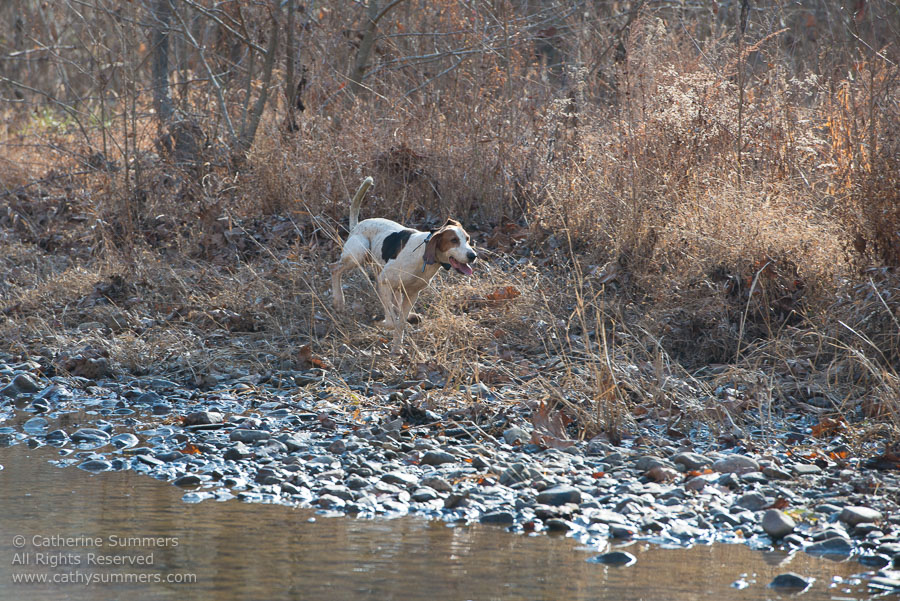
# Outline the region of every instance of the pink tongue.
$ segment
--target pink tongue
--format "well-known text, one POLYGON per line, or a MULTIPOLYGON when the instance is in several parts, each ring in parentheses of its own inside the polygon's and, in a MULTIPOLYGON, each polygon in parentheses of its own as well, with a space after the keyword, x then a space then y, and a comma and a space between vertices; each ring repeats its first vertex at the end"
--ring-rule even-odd
POLYGON ((459 271, 466 275, 471 275, 473 272, 472 268, 467 264, 463 264, 454 259, 455 258, 449 257, 451 265, 459 271))

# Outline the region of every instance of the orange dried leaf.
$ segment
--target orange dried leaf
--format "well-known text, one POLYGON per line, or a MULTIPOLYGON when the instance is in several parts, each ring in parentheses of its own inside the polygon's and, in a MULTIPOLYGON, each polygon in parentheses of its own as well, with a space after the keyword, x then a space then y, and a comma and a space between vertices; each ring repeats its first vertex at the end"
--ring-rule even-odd
POLYGON ((514 299, 521 296, 521 292, 514 286, 505 286, 507 287, 497 289, 485 296, 487 300, 496 302, 510 300, 514 299))
POLYGON ((200 454, 201 452, 199 448, 193 444, 189 443, 183 447, 180 451, 185 454, 200 454))

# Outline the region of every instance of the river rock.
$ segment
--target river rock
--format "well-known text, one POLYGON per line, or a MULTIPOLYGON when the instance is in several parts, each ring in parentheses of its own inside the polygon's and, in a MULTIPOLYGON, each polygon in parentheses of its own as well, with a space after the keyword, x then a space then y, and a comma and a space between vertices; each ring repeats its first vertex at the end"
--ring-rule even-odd
POLYGON ((33 434, 41 434, 48 426, 48 422, 45 418, 39 417, 33 417, 25 422, 22 427, 24 431, 33 434))
POLYGON ((106 471, 111 469, 112 465, 108 461, 95 459, 91 459, 84 462, 78 465, 79 468, 87 471, 94 472, 106 471))
POLYGON ((565 485, 560 485, 545 490, 538 494, 536 500, 538 504, 557 506, 564 505, 568 503, 572 503, 577 504, 581 502, 581 492, 576 488, 565 485))
POLYGON ((759 464, 751 458, 741 455, 730 455, 712 464, 712 469, 721 473, 735 473, 739 474, 748 472, 759 471, 759 464))
POLYGON ((851 555, 853 548, 852 544, 848 539, 841 537, 834 537, 810 545, 805 548, 806 552, 813 555, 826 556, 847 556, 851 555))
POLYGON ((629 553, 620 551, 613 551, 596 556, 588 560, 589 562, 617 566, 626 567, 634 564, 638 560, 635 556, 629 553))
POLYGON ((793 532, 796 525, 794 520, 783 512, 776 509, 769 509, 764 514, 761 523, 764 531, 774 540, 779 540, 793 532))
POLYGON ((93 428, 81 428, 71 435, 71 440, 74 442, 100 442, 105 443, 109 441, 110 435, 105 431, 93 428))
POLYGON ((511 512, 502 510, 484 514, 480 519, 481 523, 489 524, 508 525, 512 525, 515 520, 514 516, 511 512))
POLYGON ((235 429, 230 433, 229 438, 232 442, 251 443, 267 440, 272 437, 270 432, 260 430, 242 429, 235 429))
POLYGON ((219 424, 223 422, 223 417, 222 413, 211 411, 197 411, 189 414, 184 417, 183 425, 185 426, 208 425, 219 424))
POLYGON ((199 476, 192 474, 188 474, 183 476, 182 476, 173 481, 173 484, 180 487, 185 487, 196 486, 201 483, 201 479, 199 476))
POLYGON ((439 465, 457 462, 457 457, 447 452, 437 450, 439 451, 427 451, 422 457, 420 461, 421 465, 439 465))
POLYGON ((449 492, 452 488, 451 484, 445 479, 439 476, 429 476, 422 479, 421 484, 423 486, 429 487, 434 490, 440 492, 449 492))
POLYGON ((30 394, 36 392, 41 389, 30 375, 26 373, 20 373, 15 376, 11 383, 13 385, 21 392, 30 394))
POLYGON ((876 510, 870 508, 859 506, 850 506, 844 508, 839 515, 839 520, 851 526, 855 526, 861 523, 873 523, 882 521, 883 517, 882 513, 876 510))
POLYGON ((712 460, 705 456, 694 452, 683 452, 675 455, 671 458, 673 463, 682 465, 687 470, 699 470, 713 463, 712 460))
POLYGON ((777 575, 769 585, 770 588, 781 589, 787 589, 798 592, 805 590, 811 585, 812 580, 791 572, 777 575))
POLYGON ((771 505, 772 501, 759 492, 750 492, 742 495, 735 501, 735 505, 748 509, 752 511, 757 511, 771 505))
POLYGON ((135 446, 139 443, 139 439, 134 434, 128 433, 121 433, 111 438, 109 442, 118 448, 127 448, 135 446))
POLYGON ((511 427, 504 431, 502 436, 506 443, 512 445, 523 444, 528 443, 531 439, 531 433, 519 427, 511 427))

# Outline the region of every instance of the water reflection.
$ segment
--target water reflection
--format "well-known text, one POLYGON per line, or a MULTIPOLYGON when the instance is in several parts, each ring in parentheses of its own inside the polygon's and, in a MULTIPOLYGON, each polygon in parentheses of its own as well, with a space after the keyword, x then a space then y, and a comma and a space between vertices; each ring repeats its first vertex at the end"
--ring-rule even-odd
POLYGON ((531 600, 748 599, 780 598, 766 586, 776 574, 791 570, 817 579, 802 599, 865 598, 863 585, 829 587, 834 576, 847 577, 864 569, 854 562, 836 563, 799 554, 753 551, 741 545, 702 546, 687 550, 661 550, 638 542, 626 548, 639 559, 633 567, 619 568, 585 562, 595 551, 581 550, 571 538, 514 536, 492 527, 449 527, 444 523, 412 519, 366 521, 316 516, 312 512, 287 507, 229 502, 182 503, 179 489, 131 472, 92 474, 76 469, 61 469, 48 464, 58 451, 46 448, 30 450, 21 445, 0 450, 0 551, 0 599, 63 599, 101 601, 117 599, 165 600, 198 598, 215 600, 270 599, 334 600, 339 599, 427 599, 431 601, 473 599, 531 600), (14 584, 12 579, 21 573, 50 576, 71 572, 92 572, 99 578, 141 578, 152 581, 85 584, 14 584), (71 553, 83 558, 81 565, 52 567, 12 562, 24 552, 71 553), (31 542, 33 535, 102 537, 104 545, 37 549, 31 542), (149 566, 86 566, 88 554, 130 557, 153 555, 149 566), (146 546, 112 547, 109 537, 173 537, 178 543, 146 546), (196 582, 164 582, 167 578, 196 575, 196 582), (26 536, 24 548, 14 547, 15 536, 26 536), (746 588, 730 586, 743 578, 746 588))

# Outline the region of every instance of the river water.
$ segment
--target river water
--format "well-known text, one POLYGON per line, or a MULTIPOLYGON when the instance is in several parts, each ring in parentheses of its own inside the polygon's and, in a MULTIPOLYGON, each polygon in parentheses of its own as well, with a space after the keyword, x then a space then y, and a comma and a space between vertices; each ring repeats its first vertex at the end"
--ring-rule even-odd
POLYGON ((512 535, 497 527, 449 525, 417 518, 362 520, 317 515, 310 510, 235 501, 186 504, 178 487, 130 472, 109 472, 93 475, 75 468, 62 469, 51 464, 58 451, 48 448, 32 449, 20 445, 0 449, 0 581, 0 600, 172 600, 199 599, 219 601, 264 599, 341 600, 617 600, 748 600, 789 598, 766 587, 775 575, 790 571, 817 578, 802 600, 867 598, 866 584, 853 576, 866 570, 856 562, 837 562, 796 554, 754 551, 742 545, 695 546, 689 549, 663 549, 638 542, 622 548, 638 557, 631 567, 610 567, 586 561, 598 553, 564 537, 512 535))

